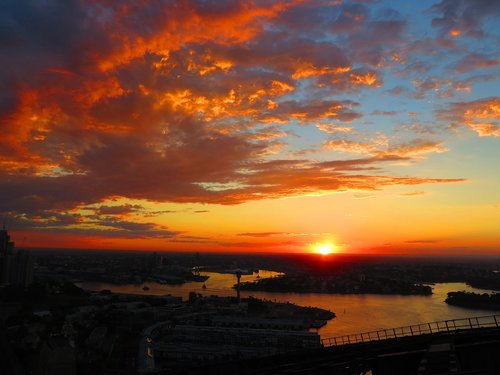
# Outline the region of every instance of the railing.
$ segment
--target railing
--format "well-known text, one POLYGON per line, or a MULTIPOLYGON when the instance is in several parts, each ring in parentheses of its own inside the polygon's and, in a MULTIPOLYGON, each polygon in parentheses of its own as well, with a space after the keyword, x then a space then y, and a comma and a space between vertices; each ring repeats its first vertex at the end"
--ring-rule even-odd
POLYGON ((395 328, 385 329, 341 336, 330 338, 321 339, 322 346, 326 347, 335 346, 366 342, 421 335, 446 332, 451 333, 463 330, 468 330, 480 328, 500 328, 500 315, 486 316, 440 321, 438 321, 395 328))

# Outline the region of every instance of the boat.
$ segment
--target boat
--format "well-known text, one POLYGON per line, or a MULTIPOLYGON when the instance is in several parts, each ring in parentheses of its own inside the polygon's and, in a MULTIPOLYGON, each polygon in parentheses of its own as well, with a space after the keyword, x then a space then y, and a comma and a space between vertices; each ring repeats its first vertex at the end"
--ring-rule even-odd
POLYGON ((147 286, 144 286, 142 289, 145 291, 147 291, 151 289, 147 286))

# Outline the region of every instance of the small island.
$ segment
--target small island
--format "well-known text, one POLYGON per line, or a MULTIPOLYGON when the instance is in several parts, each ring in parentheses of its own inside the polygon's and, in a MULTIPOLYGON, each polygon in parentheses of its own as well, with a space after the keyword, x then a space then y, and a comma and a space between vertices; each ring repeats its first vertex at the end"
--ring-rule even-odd
POLYGON ((275 302, 250 297, 242 300, 248 304, 248 309, 247 317, 273 318, 290 319, 303 322, 303 329, 318 328, 323 326, 330 320, 336 317, 335 312, 317 307, 305 306, 301 306, 288 302, 275 302))
POLYGON ((460 291, 461 292, 449 292, 445 301, 448 304, 456 306, 477 309, 496 310, 500 310, 500 293, 490 294, 485 293, 481 294, 477 293, 460 291))

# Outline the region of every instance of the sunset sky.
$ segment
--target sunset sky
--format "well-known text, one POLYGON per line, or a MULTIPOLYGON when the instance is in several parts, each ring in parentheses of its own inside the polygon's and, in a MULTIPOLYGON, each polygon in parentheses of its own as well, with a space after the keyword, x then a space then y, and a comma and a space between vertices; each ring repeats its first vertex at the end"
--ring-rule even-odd
POLYGON ((388 1, 221 1, 3 0, 0 7, 0 218, 6 223, 17 246, 208 251, 310 252, 312 244, 332 243, 340 253, 500 254, 500 0, 388 1))

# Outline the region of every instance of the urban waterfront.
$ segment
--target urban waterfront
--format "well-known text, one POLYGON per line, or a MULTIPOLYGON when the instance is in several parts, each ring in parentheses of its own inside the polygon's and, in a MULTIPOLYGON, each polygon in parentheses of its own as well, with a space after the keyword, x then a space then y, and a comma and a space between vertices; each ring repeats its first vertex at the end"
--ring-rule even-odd
MULTIPOLYGON (((465 308, 447 305, 444 301, 448 292, 457 291, 464 291, 480 293, 489 293, 493 291, 483 289, 473 288, 464 283, 437 283, 433 286, 433 294, 429 296, 414 296, 363 294, 278 293, 273 293, 257 291, 241 291, 242 298, 251 296, 262 299, 280 302, 288 302, 303 306, 309 306, 323 308, 334 312, 337 316, 318 331, 322 338, 334 337, 343 335, 441 320, 446 320, 487 315, 491 315, 492 311, 486 310, 465 308)), ((88 282, 75 283, 81 288, 92 291, 109 290, 114 293, 150 295, 162 295, 169 294, 187 299, 190 292, 194 291, 205 296, 211 295, 230 296, 235 294, 233 287, 236 281, 234 275, 211 272, 201 273, 210 277, 206 282, 190 282, 180 285, 170 285, 151 282, 136 285, 132 284, 121 285, 97 282, 88 282)), ((259 278, 278 276, 278 272, 260 270, 258 274, 248 275, 242 275, 242 282, 253 281, 259 278)))
MULTIPOLYGON (((247 367, 241 361, 260 358, 253 363, 259 368, 261 359, 278 368, 291 363, 299 368, 321 368, 324 360, 334 367, 352 368, 341 358, 333 359, 323 351, 333 344, 349 342, 338 336, 364 337, 358 333, 377 331, 374 337, 389 337, 381 331, 394 332, 412 331, 408 326, 438 321, 443 324, 433 324, 433 336, 449 325, 455 328, 457 320, 473 322, 469 328, 490 328, 498 330, 500 315, 492 316, 500 287, 498 260, 455 259, 451 260, 407 258, 300 255, 273 256, 266 254, 249 258, 232 254, 193 254, 121 252, 78 252, 59 250, 38 251, 33 259, 30 251, 25 252, 26 259, 35 261, 32 273, 10 261, 17 253, 8 233, 4 230, 0 241, 8 283, 0 288, 0 299, 4 313, 6 345, 15 353, 17 362, 10 367, 29 373, 44 367, 63 368, 65 374, 89 375, 112 372, 127 375, 155 372, 176 373, 191 369, 195 375, 202 368, 213 366, 215 373, 228 373, 232 365, 247 367), (291 352, 299 350, 317 354, 318 358, 312 362, 302 357, 306 363, 300 364, 291 352), (450 295, 457 295, 458 300, 450 302, 450 295)), ((427 337, 410 341, 398 341, 397 353, 422 353, 406 365, 416 369, 434 338, 427 337)), ((483 361, 481 356, 498 351, 495 344, 477 353, 471 351, 476 343, 490 342, 490 335, 478 336, 473 332, 472 343, 460 349, 462 355, 474 354, 474 364, 500 367, 490 361, 483 361)), ((359 353, 365 353, 362 368, 377 368, 373 355, 347 347, 352 365, 358 366, 359 353)), ((391 370, 374 374, 410 373, 400 367, 400 360, 390 364, 391 370)), ((385 353, 392 344, 372 342, 376 350, 385 353)), ((345 349, 332 348, 332 353, 339 353, 345 349)))

